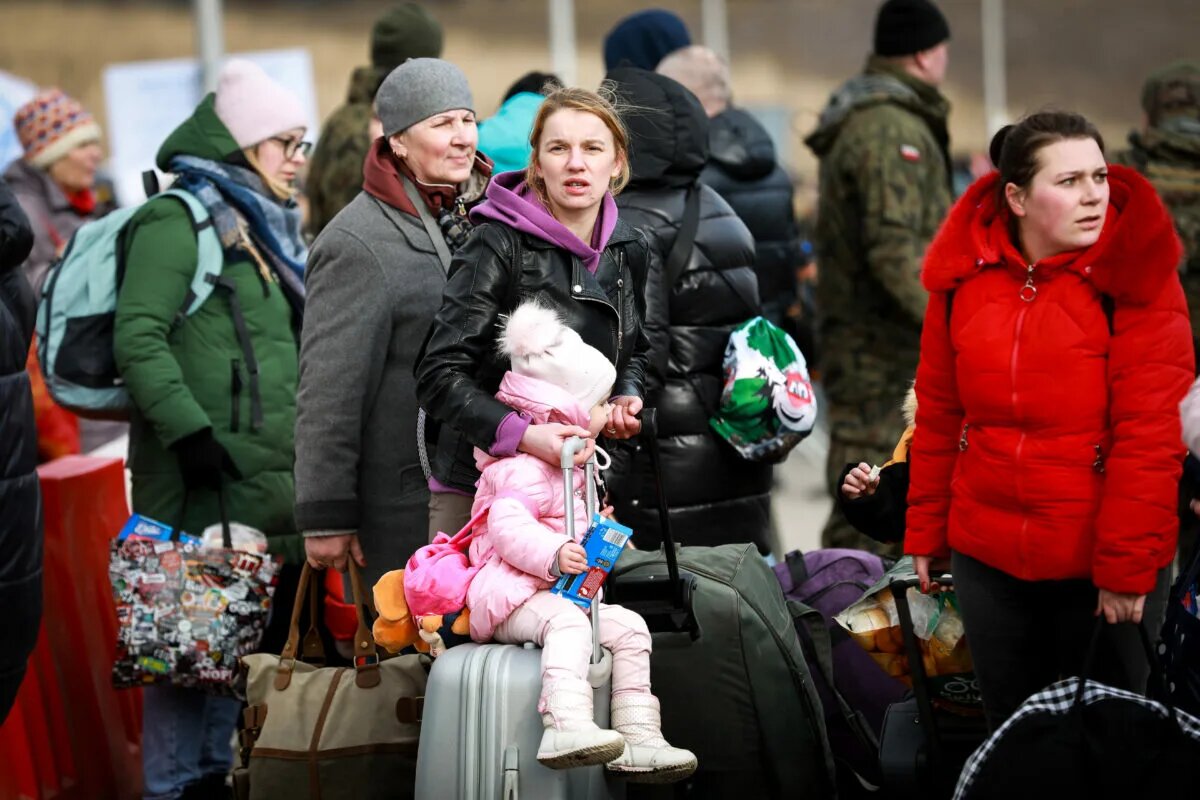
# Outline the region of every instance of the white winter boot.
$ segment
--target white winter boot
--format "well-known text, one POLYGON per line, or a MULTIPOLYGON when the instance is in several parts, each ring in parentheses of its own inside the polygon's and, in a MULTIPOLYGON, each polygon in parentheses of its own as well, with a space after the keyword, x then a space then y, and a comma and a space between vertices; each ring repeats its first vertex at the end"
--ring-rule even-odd
POLYGON ((621 756, 607 764, 607 769, 618 773, 633 783, 673 783, 690 776, 697 768, 697 760, 694 754, 685 749, 673 747, 664 739, 661 730, 660 704, 657 698, 649 694, 627 694, 612 698, 611 711, 612 726, 625 738, 625 748, 621 756))
POLYGON ((620 733, 599 728, 593 720, 593 689, 587 681, 576 679, 562 679, 545 688, 542 715, 545 729, 537 754, 537 761, 551 769, 564 769, 606 763, 621 755, 625 741, 620 733))

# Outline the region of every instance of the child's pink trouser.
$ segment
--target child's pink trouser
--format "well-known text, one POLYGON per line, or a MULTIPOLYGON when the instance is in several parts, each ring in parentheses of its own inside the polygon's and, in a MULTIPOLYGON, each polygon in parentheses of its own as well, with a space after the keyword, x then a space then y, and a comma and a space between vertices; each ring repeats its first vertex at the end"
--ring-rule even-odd
MULTIPOLYGON (((574 603, 543 589, 521 605, 495 630, 494 639, 500 642, 516 644, 532 642, 542 647, 542 679, 545 687, 562 678, 586 679, 592 650, 591 622, 587 612, 574 603)), ((619 606, 600 603, 600 643, 612 653, 612 695, 650 692, 650 664, 651 638, 644 620, 636 613, 619 606)))

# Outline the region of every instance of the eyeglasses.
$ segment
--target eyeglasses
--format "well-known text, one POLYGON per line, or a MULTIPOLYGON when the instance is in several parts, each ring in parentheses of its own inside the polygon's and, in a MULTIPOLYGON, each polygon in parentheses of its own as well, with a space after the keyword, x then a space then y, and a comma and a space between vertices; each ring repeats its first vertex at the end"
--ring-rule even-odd
POLYGON ((291 160, 295 158, 298 154, 307 158, 312 149, 312 142, 292 138, 278 137, 271 137, 271 140, 279 143, 282 147, 283 153, 286 159, 291 160))

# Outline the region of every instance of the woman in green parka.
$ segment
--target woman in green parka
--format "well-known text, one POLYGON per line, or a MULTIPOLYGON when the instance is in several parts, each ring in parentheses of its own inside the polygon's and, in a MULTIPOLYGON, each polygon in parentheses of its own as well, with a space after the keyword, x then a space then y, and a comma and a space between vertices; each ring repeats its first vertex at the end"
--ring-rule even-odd
MULTIPOLYGON (((219 521, 218 492, 223 492, 229 519, 265 532, 271 550, 298 564, 304 556, 293 522, 293 436, 305 251, 291 185, 307 153, 306 116, 297 98, 250 61, 232 60, 223 68, 218 86, 164 142, 156 159, 160 169, 178 176, 175 186, 193 193, 207 209, 223 246, 224 264, 212 293, 193 314, 183 317, 198 259, 197 235, 186 207, 175 198, 152 199, 134 216, 125 240, 126 271, 118 299, 114 335, 115 357, 135 406, 131 421, 130 458, 134 511, 197 534, 219 521)), ((157 684, 145 690, 143 754, 146 799, 221 797, 231 761, 230 742, 240 704, 235 700, 157 684)))

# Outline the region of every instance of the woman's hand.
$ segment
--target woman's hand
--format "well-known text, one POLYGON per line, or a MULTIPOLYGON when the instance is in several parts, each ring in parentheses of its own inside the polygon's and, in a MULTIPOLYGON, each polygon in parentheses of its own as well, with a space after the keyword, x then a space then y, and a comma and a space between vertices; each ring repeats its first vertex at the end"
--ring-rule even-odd
POLYGON ((935 582, 931 583, 929 578, 930 574, 941 574, 947 571, 950 565, 947 559, 928 556, 914 556, 913 561, 916 573, 920 580, 921 589, 923 593, 937 592, 941 586, 935 582))
POLYGON ((572 575, 580 574, 586 570, 588 561, 585 549, 576 542, 568 542, 561 547, 558 552, 558 563, 560 574, 572 575))
POLYGON ((878 473, 873 479, 871 475, 873 469, 866 462, 861 462, 848 473, 841 488, 842 495, 851 500, 855 500, 864 495, 869 496, 874 494, 879 482, 878 473))
POLYGON ((578 466, 583 465, 591 456, 595 448, 595 442, 588 429, 577 426, 554 423, 534 424, 527 427, 518 446, 519 451, 535 456, 557 467, 561 466, 561 452, 566 441, 573 436, 577 436, 585 440, 585 447, 575 454, 574 463, 578 466))
POLYGON ((1122 594, 1099 588, 1097 607, 1095 613, 1096 617, 1103 614, 1108 623, 1131 622, 1139 625, 1142 621, 1146 596, 1135 594, 1122 594))
POLYGON ((636 416, 643 409, 643 401, 640 397, 632 396, 620 396, 612 399, 613 407, 608 427, 604 430, 604 434, 610 439, 630 439, 641 431, 641 422, 636 416))
POLYGON ((303 539, 308 563, 313 569, 322 570, 331 566, 339 572, 345 572, 348 568, 348 555, 361 567, 366 567, 366 562, 355 531, 343 534, 323 536, 310 536, 303 539))

